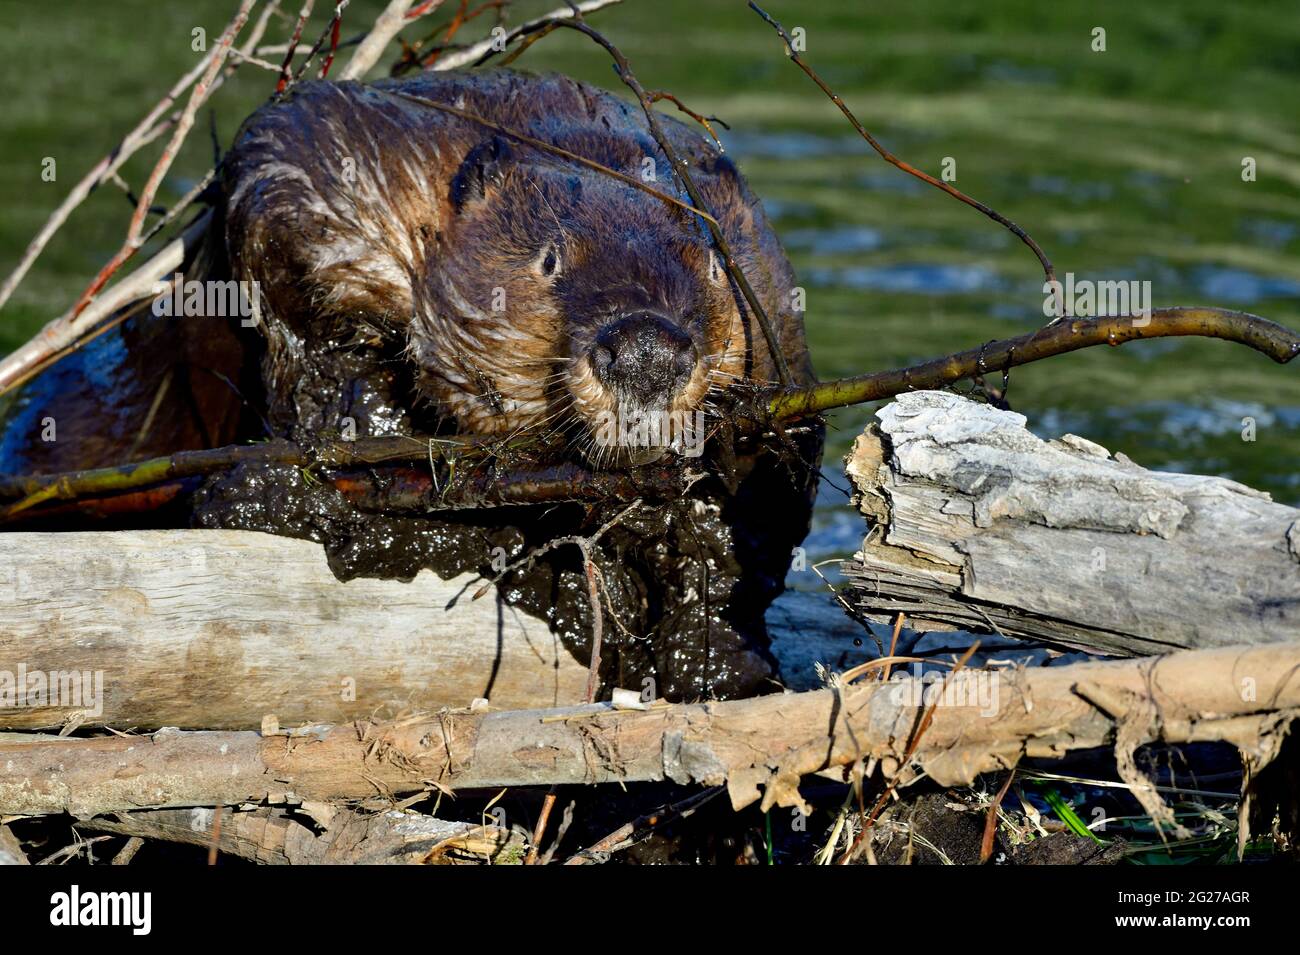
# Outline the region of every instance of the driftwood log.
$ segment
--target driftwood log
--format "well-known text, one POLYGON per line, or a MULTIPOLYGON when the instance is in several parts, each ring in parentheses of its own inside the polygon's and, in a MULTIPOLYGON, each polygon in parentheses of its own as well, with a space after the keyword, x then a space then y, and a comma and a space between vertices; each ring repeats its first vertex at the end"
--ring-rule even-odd
MULTIPOLYGON (((181 530, 66 533, 10 533, 0 536, 0 729, 40 729, 78 723, 144 730, 167 726, 207 729, 252 729, 272 714, 284 725, 391 717, 407 711, 465 707, 481 697, 500 710, 573 704, 585 698, 588 661, 575 659, 543 622, 507 606, 493 592, 472 600, 483 581, 469 575, 445 581, 426 570, 410 583, 372 579, 336 580, 319 545, 250 531, 181 530), (28 687, 26 700, 6 700, 5 676, 28 687), (60 684, 58 693, 36 696, 33 674, 60 684)), ((864 633, 825 595, 789 593, 768 612, 784 686, 803 689, 817 685, 815 662, 844 668, 867 659, 867 648, 853 645, 864 633)))
POLYGON ((911 676, 731 702, 650 706, 647 710, 617 710, 607 703, 550 710, 439 714, 393 722, 320 726, 296 736, 166 730, 154 734, 78 738, 0 733, 0 814, 35 815, 66 812, 84 818, 111 812, 210 805, 297 804, 346 800, 382 809, 403 794, 447 790, 659 780, 727 786, 733 806, 804 806, 797 787, 802 776, 869 758, 896 780, 920 769, 944 786, 968 783, 979 773, 1012 766, 1023 756, 1056 757, 1072 749, 1115 744, 1120 771, 1154 813, 1162 804, 1134 767, 1133 751, 1144 742, 1228 741, 1239 747, 1252 774, 1273 759, 1300 707, 1300 642, 1179 652, 1167 656, 1026 669, 962 670, 941 685, 911 676))
POLYGON ((857 504, 870 524, 862 549, 843 569, 852 584, 845 597, 867 619, 886 623, 903 611, 912 629, 985 631, 1110 654, 1152 654, 1172 649, 1262 643, 1300 637, 1300 510, 1274 502, 1267 494, 1222 478, 1150 471, 1073 434, 1047 442, 1026 431, 1024 417, 946 393, 917 392, 901 396, 876 414, 880 421, 858 439, 846 462, 857 504))
POLYGON ((70 718, 121 728, 175 726, 215 729, 257 727, 268 713, 286 723, 393 716, 412 708, 463 707, 482 697, 503 708, 561 705, 584 699, 587 665, 573 659, 544 623, 511 609, 490 593, 477 601, 470 599, 481 582, 469 574, 446 582, 427 571, 410 583, 371 579, 339 582, 330 571, 321 545, 258 533, 198 530, 4 534, 0 544, 0 671, 33 673, 80 681, 80 699, 64 685, 45 707, 30 689, 27 704, 0 708, 0 724, 10 728, 57 727, 70 718), (101 713, 90 712, 96 680, 101 713))

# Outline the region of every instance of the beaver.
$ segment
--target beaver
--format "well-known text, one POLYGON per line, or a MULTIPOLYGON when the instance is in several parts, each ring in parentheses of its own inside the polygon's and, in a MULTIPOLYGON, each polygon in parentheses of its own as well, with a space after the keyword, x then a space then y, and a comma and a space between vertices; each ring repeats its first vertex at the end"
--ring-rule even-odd
MULTIPOLYGON (((515 433, 567 416, 591 426, 605 413, 662 410, 680 416, 737 379, 773 381, 773 357, 696 216, 605 174, 530 147, 467 119, 418 102, 443 103, 676 193, 674 175, 636 110, 612 95, 557 75, 535 77, 502 71, 470 74, 436 73, 373 84, 311 82, 248 120, 225 163, 227 248, 236 277, 261 284, 270 330, 269 383, 291 426, 321 428, 306 348, 315 343, 398 336, 418 373, 417 390, 466 433, 515 433)), ((664 127, 775 325, 781 348, 798 382, 812 380, 800 317, 791 306, 792 270, 762 212, 731 160, 689 127, 666 120, 664 127)), ((392 423, 366 420, 366 430, 382 430, 392 423)))
MULTIPOLYGON (((700 456, 690 498, 625 516, 592 554, 625 638, 613 635, 605 685, 652 677, 663 695, 679 698, 752 692, 770 672, 762 613, 779 591, 792 552, 807 530, 822 438, 818 425, 781 449, 720 440, 737 386, 774 383, 775 362, 757 322, 637 109, 613 95, 564 76, 498 71, 431 73, 368 85, 322 81, 301 84, 248 118, 224 160, 206 275, 233 278, 256 290, 259 323, 254 335, 226 323, 242 344, 222 351, 210 376, 232 381, 228 405, 198 416, 226 422, 203 437, 163 429, 156 440, 132 430, 130 453, 145 457, 160 440, 232 441, 230 420, 250 438, 267 431, 308 444, 343 433, 359 436, 416 433, 563 436, 561 452, 599 468, 637 464, 671 450, 699 455, 681 421, 703 419, 713 452, 700 456), (609 420, 635 423, 658 417, 670 423, 629 448, 609 420), (573 158, 606 166, 679 201, 672 202, 573 158), (256 354, 261 373, 251 385, 247 366, 256 354)), ((251 528, 321 540, 339 576, 372 573, 408 578, 429 565, 444 575, 470 569, 489 574, 488 551, 522 554, 551 538, 607 523, 609 511, 590 507, 526 508, 453 520, 358 513, 332 491, 287 468, 242 469, 206 482, 190 500, 190 520, 197 525, 251 528)), ((770 318, 794 384, 814 381, 789 263, 759 203, 728 156, 693 128, 666 116, 659 121, 770 318)), ((580 653, 591 632, 586 586, 575 555, 558 550, 502 582, 503 599, 544 617, 580 653)), ((122 324, 115 347, 150 319, 141 314, 122 324)), ((113 450, 101 427, 97 456, 113 450)))

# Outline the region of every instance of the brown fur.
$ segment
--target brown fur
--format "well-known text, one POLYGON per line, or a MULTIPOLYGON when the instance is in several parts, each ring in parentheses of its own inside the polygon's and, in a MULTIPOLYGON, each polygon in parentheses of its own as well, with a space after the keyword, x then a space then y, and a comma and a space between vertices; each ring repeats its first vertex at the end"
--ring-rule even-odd
MULTIPOLYGON (((623 182, 496 134, 483 126, 392 94, 397 91, 460 108, 631 175, 654 170, 653 188, 675 194, 676 185, 638 110, 604 92, 563 77, 500 72, 427 74, 368 86, 320 82, 303 85, 287 101, 264 108, 247 122, 226 162, 228 252, 236 277, 261 283, 268 326, 271 405, 292 405, 312 347, 340 348, 364 340, 399 342, 418 369, 417 388, 463 431, 494 434, 587 421, 619 401, 590 363, 593 338, 602 327, 637 308, 666 314, 690 335, 699 361, 683 387, 663 397, 664 410, 692 410, 740 377, 768 382, 776 376, 760 329, 721 267, 698 218, 623 182)), ((812 380, 800 318, 791 308, 792 273, 759 205, 728 158, 695 131, 666 118, 664 124, 778 330, 783 350, 799 382, 812 380)))

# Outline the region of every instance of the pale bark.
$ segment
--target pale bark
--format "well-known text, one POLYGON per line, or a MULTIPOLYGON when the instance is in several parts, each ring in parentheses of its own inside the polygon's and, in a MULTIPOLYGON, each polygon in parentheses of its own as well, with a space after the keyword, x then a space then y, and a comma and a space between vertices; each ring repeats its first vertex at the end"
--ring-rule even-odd
POLYGON ((915 630, 960 629, 991 632, 1108 653, 1149 654, 1173 649, 1270 642, 1300 637, 1300 510, 1274 502, 1267 494, 1222 478, 1150 471, 1072 434, 1048 443, 1027 431, 1024 417, 939 391, 904 394, 877 414, 881 422, 858 439, 846 463, 857 503, 869 521, 862 550, 843 566, 853 586, 845 596, 865 618, 888 623, 901 611, 915 630))
MULTIPOLYGON (((583 701, 589 661, 575 658, 542 621, 498 601, 495 589, 473 601, 483 581, 469 574, 445 581, 426 570, 410 583, 370 579, 336 580, 318 544, 253 532, 202 530, 67 533, 10 533, 0 536, 0 729, 45 729, 68 724, 149 730, 165 726, 208 729, 254 729, 270 714, 286 726, 307 722, 392 717, 407 711, 465 707, 482 697, 498 708, 539 708, 583 701), (6 700, 4 673, 18 679, 22 666, 28 686, 38 673, 61 684, 59 695, 6 700), (81 696, 62 693, 75 672, 81 696), (95 703, 96 674, 102 674, 98 707, 95 703)), ((868 658, 868 647, 853 645, 865 633, 825 594, 789 593, 768 614, 783 685, 800 690, 817 686, 816 662, 845 669, 868 658)))
POLYGON ((583 700, 588 667, 572 657, 544 623, 498 601, 495 591, 472 601, 481 581, 469 574, 445 582, 427 570, 410 583, 363 578, 341 583, 331 574, 321 545, 253 532, 182 530, 67 533, 13 533, 0 536, 0 673, 41 673, 53 682, 74 673, 83 693, 6 701, 0 675, 0 728, 56 727, 70 719, 127 729, 172 726, 211 729, 253 728, 273 713, 282 724, 395 716, 410 710, 466 707, 481 697, 502 708, 554 706, 583 700), (99 713, 94 712, 96 678, 101 687, 99 713))
POLYGON ((80 817, 138 809, 248 803, 289 804, 351 800, 381 806, 400 796, 425 791, 664 780, 728 787, 733 806, 803 806, 797 783, 805 775, 872 757, 889 778, 905 779, 919 769, 944 786, 969 783, 977 774, 1014 765, 1022 756, 1047 757, 1114 743, 1121 758, 1142 742, 1230 741, 1256 771, 1272 758, 1300 706, 1300 642, 1175 653, 1167 657, 956 673, 940 704, 930 709, 917 677, 729 702, 653 706, 647 710, 616 710, 605 704, 550 710, 439 714, 388 723, 316 727, 295 736, 261 736, 255 732, 160 732, 150 736, 75 738, 0 733, 0 814, 29 815, 67 812, 80 817), (912 740, 926 711, 933 715, 925 733, 912 740))

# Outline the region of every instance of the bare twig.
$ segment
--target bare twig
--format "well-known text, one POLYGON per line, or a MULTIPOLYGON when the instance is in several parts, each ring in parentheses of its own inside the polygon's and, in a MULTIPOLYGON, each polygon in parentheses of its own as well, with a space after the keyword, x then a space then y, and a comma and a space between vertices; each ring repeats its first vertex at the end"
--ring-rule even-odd
MULTIPOLYGON (((324 45, 327 39, 332 41, 331 46, 336 47, 337 43, 333 41, 337 33, 336 24, 341 21, 342 15, 351 0, 339 0, 335 7, 334 15, 316 41, 308 51, 286 88, 300 81, 310 66, 316 55, 324 45)), ((277 89, 277 95, 283 94, 283 89, 277 89)))
POLYGON ((235 37, 242 28, 255 0, 242 0, 240 8, 208 57, 205 70, 191 92, 191 96, 161 157, 155 166, 141 193, 140 200, 129 224, 125 243, 101 270, 82 295, 72 310, 73 319, 80 313, 121 265, 135 254, 143 244, 141 236, 145 217, 164 176, 172 164, 193 123, 196 112, 210 94, 212 86, 227 58, 235 37))
MULTIPOLYGON (((404 27, 410 20, 412 0, 392 0, 379 16, 365 38, 357 48, 339 76, 343 80, 360 80, 381 58, 388 44, 404 27)), ((414 15, 420 15, 438 9, 444 0, 433 0, 421 4, 414 15)))
POLYGON ((555 836, 549 849, 540 856, 539 864, 544 865, 550 864, 557 850, 573 821, 576 802, 570 799, 563 813, 555 836))
POLYGON ((453 39, 466 22, 475 19, 490 9, 500 9, 507 0, 486 0, 472 11, 468 9, 468 0, 460 0, 457 11, 446 30, 441 43, 436 46, 432 53, 420 61, 420 65, 426 69, 432 67, 441 55, 450 45, 453 39))
MULTIPOLYGON (((4 305, 25 276, 36 259, 71 214, 98 186, 107 181, 121 182, 117 172, 127 160, 156 139, 177 122, 179 115, 162 119, 181 94, 204 73, 209 61, 205 57, 171 87, 168 92, 123 139, 78 182, 29 244, 17 266, 0 287, 0 308, 4 305)), ((270 19, 278 9, 280 0, 271 0, 263 10, 250 33, 248 41, 240 50, 231 50, 231 55, 245 61, 258 62, 252 54, 263 36, 270 19)), ((226 71, 227 77, 234 68, 232 64, 226 71)), ((219 79, 212 88, 221 85, 219 79)))
POLYGON ((184 75, 131 131, 77 183, 29 244, 18 264, 0 287, 0 308, 9 299, 36 259, 75 209, 101 184, 113 178, 122 164, 144 146, 158 137, 170 125, 170 121, 158 122, 181 94, 194 83, 204 71, 208 62, 205 58, 184 75))
POLYGON ((218 859, 223 817, 223 807, 218 806, 214 809, 208 849, 207 862, 208 866, 216 866, 218 859))
POLYGON ((642 838, 647 832, 679 818, 687 817, 726 790, 726 786, 713 786, 687 798, 645 814, 614 831, 589 847, 578 852, 565 861, 564 865, 583 865, 601 861, 602 856, 632 845, 640 834, 642 838))
POLYGON ((887 150, 864 128, 844 102, 802 58, 797 51, 791 38, 779 22, 751 0, 748 5, 779 34, 785 45, 787 55, 834 103, 857 131, 885 161, 945 192, 1002 225, 1019 238, 1037 257, 1044 271, 1047 282, 1052 283, 1056 294, 1058 319, 1065 316, 1063 294, 1057 282, 1053 265, 1041 248, 1022 228, 990 207, 968 196, 949 184, 933 177, 900 159, 887 150))
POLYGON ((130 864, 140 849, 144 846, 145 841, 142 837, 134 836, 128 839, 126 843, 113 858, 110 864, 116 866, 122 866, 130 864))
POLYGON ((30 340, 0 360, 0 394, 5 393, 28 379, 79 344, 84 344, 104 319, 134 300, 151 295, 161 276, 171 276, 204 240, 211 220, 211 213, 205 213, 191 224, 182 235, 169 243, 147 263, 124 278, 95 300, 73 319, 71 311, 50 322, 30 340))
POLYGON ((549 818, 557 798, 556 790, 553 786, 543 800, 543 804, 533 833, 530 847, 524 861, 524 865, 537 865, 540 845, 545 833, 549 818))
MULTIPOLYGON (((340 491, 362 510, 372 506, 426 512, 574 500, 634 500, 619 518, 639 503, 641 494, 658 497, 681 491, 681 476, 675 468, 647 465, 632 472, 594 471, 572 464, 497 472, 493 467, 477 468, 466 462, 490 457, 509 448, 498 439, 439 441, 441 462, 456 461, 456 475, 435 491, 433 477, 416 473, 387 474, 382 482, 345 469, 395 462, 425 462, 429 453, 428 439, 386 437, 334 443, 313 451, 279 440, 261 444, 182 452, 125 465, 57 474, 0 477, 0 498, 20 499, 0 512, 0 521, 11 519, 39 505, 130 492, 182 479, 225 471, 242 464, 295 466, 304 469, 343 469, 333 481, 340 491)), ((570 537, 551 542, 547 549, 576 541, 570 537)), ((613 525, 611 521, 586 541, 594 541, 613 525)), ((534 552, 523 560, 535 559, 541 552, 534 552)))
POLYGON ((1154 310, 1144 318, 1130 317, 1075 318, 1052 324, 1015 338, 1002 340, 913 366, 842 379, 774 395, 767 405, 773 418, 788 419, 854 404, 886 398, 911 390, 937 388, 995 369, 1014 367, 1072 351, 1101 344, 1116 346, 1134 340, 1173 336, 1206 336, 1244 344, 1283 364, 1300 353, 1300 335, 1270 320, 1246 313, 1207 307, 1174 307, 1154 310))
POLYGON ((731 126, 716 116, 705 116, 689 108, 673 93, 660 90, 647 92, 649 102, 669 101, 676 105, 679 111, 690 117, 702 126, 708 133, 718 147, 719 151, 725 151, 725 148, 713 128, 711 124, 716 123, 729 130, 731 126))
POLYGON ((986 862, 991 858, 995 840, 1000 806, 1015 777, 1015 770, 1013 766, 1003 784, 995 795, 987 810, 987 815, 981 843, 980 858, 981 863, 986 862))
MULTIPOLYGON (((444 71, 482 62, 483 58, 494 54, 520 37, 545 29, 551 22, 575 16, 574 8, 570 6, 555 9, 543 16, 524 23, 510 30, 502 37, 489 37, 461 50, 455 51, 438 59, 430 69, 437 71, 444 71)), ((575 5, 580 14, 587 14, 623 1, 619 0, 586 0, 575 5)))
POLYGON ((861 830, 851 846, 839 860, 839 864, 844 865, 852 861, 864 839, 872 829, 881 812, 889 802, 900 781, 901 775, 916 754, 922 739, 934 720, 936 710, 942 701, 943 695, 952 679, 957 675, 980 647, 980 641, 975 640, 945 676, 939 691, 927 707, 910 737, 904 752, 898 762, 899 774, 889 780, 870 813, 863 821, 861 830))
POLYGON ((290 67, 300 41, 304 27, 312 12, 314 0, 305 0, 298 16, 293 33, 287 47, 280 69, 280 77, 276 87, 276 94, 283 93, 292 79, 290 67))
POLYGON ((75 842, 58 850, 36 863, 38 865, 46 865, 63 864, 65 860, 76 856, 85 850, 89 857, 90 847, 97 843, 104 842, 114 837, 109 835, 92 837, 87 839, 78 835, 75 842))
MULTIPOLYGON (((905 619, 905 613, 899 612, 896 616, 892 632, 890 645, 888 653, 888 658, 893 658, 896 653, 899 638, 905 619)), ((891 665, 887 664, 882 671, 880 678, 882 682, 886 682, 890 679, 891 665)))
POLYGON ((318 76, 319 79, 326 79, 328 75, 338 49, 343 11, 347 3, 338 3, 334 17, 329 28, 330 46, 318 76))
POLYGON ((592 614, 592 645, 586 694, 586 702, 591 703, 595 701, 599 685, 599 674, 603 636, 603 617, 594 564, 591 556, 589 543, 585 540, 575 541, 582 554, 590 606, 592 614))

